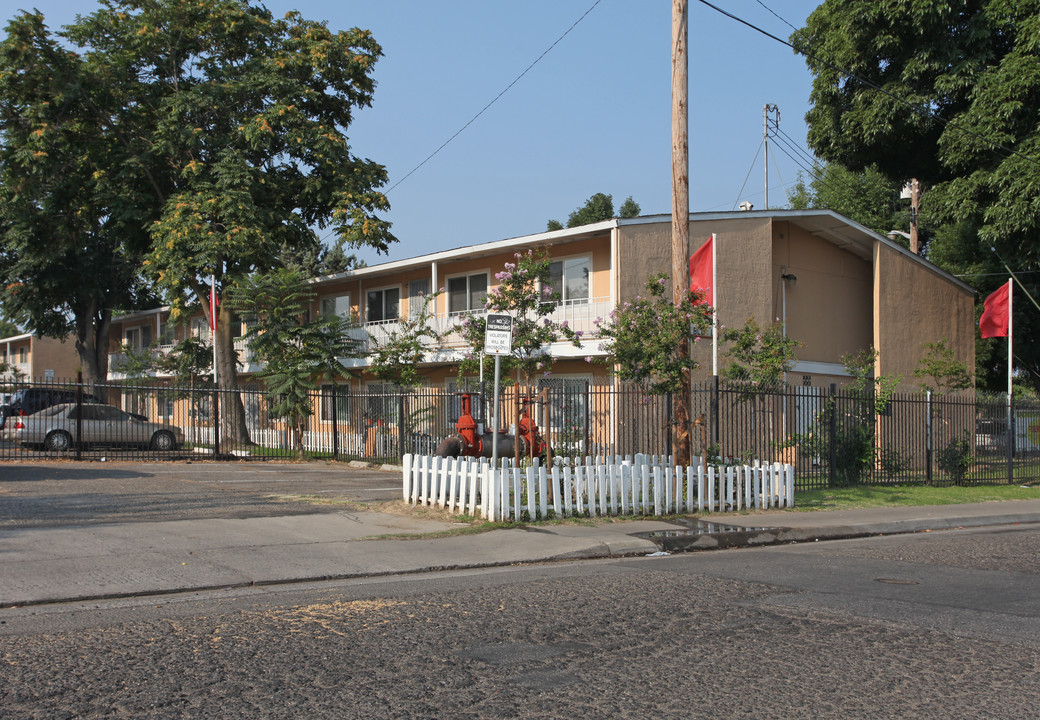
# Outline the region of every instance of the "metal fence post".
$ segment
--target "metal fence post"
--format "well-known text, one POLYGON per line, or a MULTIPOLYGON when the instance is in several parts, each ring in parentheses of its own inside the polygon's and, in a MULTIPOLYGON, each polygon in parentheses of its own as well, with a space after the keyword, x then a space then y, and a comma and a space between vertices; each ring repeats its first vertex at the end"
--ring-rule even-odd
POLYGON ((930 390, 926 392, 926 483, 930 486, 933 482, 934 437, 933 409, 932 402, 932 393, 930 390))
POLYGON ((334 382, 332 385, 331 409, 332 417, 332 434, 333 458, 338 459, 339 454, 338 431, 338 413, 337 404, 338 386, 334 382))
POLYGON ((828 480, 830 485, 835 485, 837 481, 837 449, 836 445, 837 433, 837 387, 835 383, 831 383, 829 389, 830 418, 828 431, 829 463, 829 475, 828 480))
POLYGON ((712 380, 712 388, 710 404, 711 424, 711 439, 712 445, 717 447, 719 444, 720 425, 719 420, 719 398, 720 388, 718 375, 713 375, 712 380))
POLYGON ((405 452, 406 435, 405 406, 405 395, 403 390, 399 389, 398 404, 398 458, 403 459, 405 452))
POLYGON ((220 453, 220 431, 219 392, 215 387, 212 394, 213 401, 212 404, 212 416, 214 435, 214 457, 218 457, 220 453))
POLYGON ((83 404, 82 381, 83 383, 82 371, 77 371, 76 400, 77 411, 76 422, 75 459, 81 461, 81 450, 82 444, 80 440, 82 436, 82 408, 83 404))
POLYGON ((1015 446, 1015 437, 1013 405, 1013 396, 1009 395, 1007 399, 1007 431, 1008 435, 1007 452, 1007 462, 1008 484, 1014 483, 1014 473, 1013 462, 1015 446))

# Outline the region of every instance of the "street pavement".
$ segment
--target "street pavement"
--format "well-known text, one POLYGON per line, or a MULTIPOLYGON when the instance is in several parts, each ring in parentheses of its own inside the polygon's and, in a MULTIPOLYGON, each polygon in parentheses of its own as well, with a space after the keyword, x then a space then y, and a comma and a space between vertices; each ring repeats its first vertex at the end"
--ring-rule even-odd
POLYGON ((310 514, 276 514, 260 517, 227 517, 0 528, 0 607, 184 592, 228 588, 581 559, 632 556, 962 528, 1040 522, 1040 499, 1008 502, 807 512, 775 511, 719 515, 699 520, 605 520, 584 524, 563 523, 501 529, 475 534, 458 534, 465 525, 408 513, 381 512, 379 505, 310 514))

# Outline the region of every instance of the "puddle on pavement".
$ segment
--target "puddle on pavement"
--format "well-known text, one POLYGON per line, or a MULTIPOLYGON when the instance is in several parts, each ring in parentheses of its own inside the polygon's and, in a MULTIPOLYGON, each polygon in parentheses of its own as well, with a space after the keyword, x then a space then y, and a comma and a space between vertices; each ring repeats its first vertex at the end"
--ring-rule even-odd
POLYGON ((736 533, 749 533, 775 530, 779 528, 767 527, 736 526, 688 518, 683 518, 670 521, 682 526, 673 530, 655 531, 635 534, 641 537, 652 540, 660 538, 706 536, 736 533))

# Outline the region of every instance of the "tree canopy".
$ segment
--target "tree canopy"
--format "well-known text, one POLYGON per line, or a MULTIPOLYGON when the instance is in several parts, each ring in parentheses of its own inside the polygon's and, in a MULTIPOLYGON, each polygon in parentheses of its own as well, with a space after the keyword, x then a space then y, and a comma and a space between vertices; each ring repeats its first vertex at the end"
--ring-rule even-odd
POLYGON ((925 184, 924 207, 936 223, 974 221, 982 238, 998 247, 1021 253, 1032 262, 1040 261, 1040 247, 1034 241, 1040 222, 1035 206, 1040 172, 1040 58, 1035 39, 1040 36, 1040 0, 961 0, 939 3, 929 0, 883 3, 872 0, 826 0, 809 16, 806 27, 793 35, 793 44, 808 54, 807 63, 814 76, 808 120, 810 146, 820 157, 858 172, 874 164, 883 175, 901 182, 915 177, 925 184))
POLYGON ((860 172, 853 172, 835 163, 823 163, 816 166, 807 185, 801 176, 792 191, 791 206, 795 209, 824 208, 833 210, 884 236, 893 230, 909 231, 909 201, 900 199, 900 186, 871 166, 860 172))
MULTIPOLYGON (((585 204, 570 213, 566 227, 571 228, 611 219, 615 217, 612 194, 597 193, 586 200, 585 204)), ((630 195, 622 205, 617 216, 625 218, 638 216, 642 210, 630 195)), ((563 226, 558 220, 549 220, 547 224, 547 231, 562 230, 563 226)))
MULTIPOLYGON (((1029 279, 1040 267, 1038 192, 1040 178, 1040 0, 961 0, 939 3, 929 0, 881 3, 870 0, 826 0, 807 18, 807 26, 792 36, 794 46, 805 53, 814 78, 808 122, 810 147, 823 159, 857 172, 872 167, 900 185, 911 177, 922 181, 921 220, 934 231, 925 255, 949 271, 966 276, 979 290, 981 300, 1007 278, 1001 257, 1029 279)), ((999 351, 991 353, 993 340, 978 344, 981 385, 1005 373, 999 351)), ((1040 386, 1040 349, 1016 346, 1016 362, 1029 371, 1033 387, 1040 386)), ((1040 321, 1021 303, 1016 311, 1015 328, 1029 333, 1040 321)))
MULTIPOLYGON (((367 30, 334 31, 293 11, 278 20, 264 7, 244 0, 102 0, 99 9, 52 35, 38 13, 22 13, 12 22, 0 51, 0 159, 3 242, 0 252, 16 261, 18 285, 3 300, 31 330, 59 335, 71 324, 92 324, 97 344, 107 353, 107 311, 134 305, 142 261, 148 278, 178 314, 207 296, 210 275, 221 289, 255 272, 280 266, 280 248, 314 247, 315 229, 329 229, 340 243, 385 251, 394 238, 379 214, 389 206, 379 189, 388 179, 382 165, 353 155, 345 133, 356 109, 371 104, 374 87, 371 71, 382 50, 367 30)), ((224 330, 217 343, 220 376, 234 382, 232 337, 224 330)))

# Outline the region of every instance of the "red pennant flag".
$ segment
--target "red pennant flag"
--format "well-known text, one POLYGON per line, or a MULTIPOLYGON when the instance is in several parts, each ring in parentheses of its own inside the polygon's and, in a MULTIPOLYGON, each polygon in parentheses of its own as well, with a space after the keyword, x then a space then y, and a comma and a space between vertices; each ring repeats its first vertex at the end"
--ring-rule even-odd
POLYGON ((216 291, 215 284, 211 285, 210 300, 210 308, 211 312, 210 317, 210 329, 215 332, 217 327, 217 314, 219 306, 219 298, 216 291))
POLYGON ((705 291, 703 302, 714 305, 713 271, 713 254, 712 250, 713 240, 711 236, 692 256, 689 261, 690 281, 690 291, 705 291))
POLYGON ((1009 301, 1010 281, 988 296, 984 302, 984 310, 980 318, 979 323, 982 338, 1007 337, 1009 333, 1009 301))

